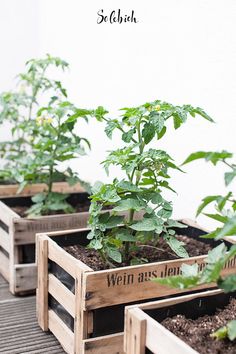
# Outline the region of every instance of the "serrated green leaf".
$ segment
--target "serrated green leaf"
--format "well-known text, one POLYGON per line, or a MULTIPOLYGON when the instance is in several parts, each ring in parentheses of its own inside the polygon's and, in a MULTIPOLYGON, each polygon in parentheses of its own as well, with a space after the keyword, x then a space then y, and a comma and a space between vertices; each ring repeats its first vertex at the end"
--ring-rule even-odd
POLYGON ((196 263, 191 265, 186 264, 182 264, 181 269, 181 273, 183 277, 196 277, 198 274, 198 264, 196 263))
POLYGON ((137 129, 134 128, 130 129, 128 132, 124 132, 122 135, 122 140, 127 143, 130 143, 132 140, 134 133, 135 135, 136 130, 137 129))
POLYGON ((114 248, 108 248, 107 251, 108 256, 117 263, 121 263, 122 261, 122 256, 120 252, 120 251, 114 248))
POLYGON ((156 220, 152 218, 143 218, 143 219, 129 226, 132 229, 138 231, 153 231, 157 228, 158 224, 157 220, 156 220))
POLYGON ((235 169, 231 172, 226 172, 224 176, 225 181, 225 185, 228 186, 233 180, 236 176, 236 169, 235 169))
POLYGON ((133 236, 129 230, 125 229, 122 229, 118 230, 116 234, 116 238, 122 241, 123 242, 135 242, 137 241, 136 237, 133 236))
POLYGON ((155 129, 154 125, 150 124, 152 123, 146 122, 142 131, 142 136, 144 140, 145 144, 147 144, 154 138, 155 134, 155 129))
POLYGON ((231 292, 236 291, 236 274, 232 274, 222 279, 221 277, 218 281, 217 284, 219 288, 223 289, 225 293, 227 293, 231 292))
POLYGON ((135 198, 129 198, 125 199, 122 199, 116 203, 116 207, 112 210, 117 211, 122 211, 131 210, 139 211, 146 207, 145 203, 135 198))
POLYGON ((39 203, 43 202, 46 198, 46 193, 42 192, 43 193, 39 193, 35 195, 31 198, 34 203, 39 203))
POLYGON ((192 277, 174 276, 170 276, 172 277, 162 278, 156 278, 152 279, 153 281, 158 283, 162 285, 168 286, 174 288, 182 289, 186 289, 197 286, 198 280, 199 280, 197 276, 196 277, 192 277))
POLYGON ((227 158, 232 158, 233 154, 226 151, 218 152, 209 152, 199 151, 189 155, 187 159, 184 161, 182 165, 186 164, 193 161, 200 159, 204 159, 211 162, 215 165, 218 163, 216 162, 222 161, 227 158))
POLYGON ((208 196, 203 199, 202 198, 202 203, 200 205, 197 210, 196 216, 198 216, 206 206, 214 201, 217 201, 220 197, 220 195, 215 195, 211 196, 208 196))
POLYGON ((169 236, 165 238, 165 240, 172 250, 181 258, 188 258, 189 256, 187 252, 184 247, 185 244, 181 241, 179 241, 176 237, 170 236, 169 236))

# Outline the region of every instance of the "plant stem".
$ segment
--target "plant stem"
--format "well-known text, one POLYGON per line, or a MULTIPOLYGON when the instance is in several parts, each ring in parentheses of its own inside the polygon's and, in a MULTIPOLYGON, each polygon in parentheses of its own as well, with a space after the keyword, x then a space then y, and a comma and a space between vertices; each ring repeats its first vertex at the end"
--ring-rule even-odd
POLYGON ((143 244, 141 245, 138 246, 141 247, 145 248, 143 247, 155 249, 162 252, 166 252, 176 257, 176 254, 173 253, 169 251, 159 248, 155 246, 148 245, 143 244))
MULTIPOLYGON (((140 117, 140 119, 138 123, 137 132, 138 130, 138 136, 139 150, 140 156, 142 155, 144 148, 144 144, 142 139, 140 126, 141 124, 141 118, 143 117, 140 117)), ((124 255, 125 261, 127 264, 129 260, 130 246, 130 242, 126 242, 125 244, 125 248, 124 255)), ((129 212, 128 223, 131 224, 134 218, 134 211, 132 208, 129 212)), ((138 186, 142 175, 140 170, 139 173, 136 178, 136 186, 138 186)), ((134 168, 131 175, 131 182, 133 182, 133 180, 135 173, 136 168, 134 168)))

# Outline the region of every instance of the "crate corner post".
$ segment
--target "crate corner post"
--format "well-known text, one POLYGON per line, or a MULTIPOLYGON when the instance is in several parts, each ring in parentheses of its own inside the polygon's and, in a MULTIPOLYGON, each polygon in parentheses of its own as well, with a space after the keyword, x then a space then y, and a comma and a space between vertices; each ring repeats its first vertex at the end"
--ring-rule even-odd
POLYGON ((37 241, 37 258, 38 274, 37 297, 37 314, 38 322, 43 331, 48 331, 48 241, 47 236, 38 234, 37 241))
POLYGON ((139 308, 132 308, 128 310, 126 308, 125 313, 125 320, 124 343, 124 353, 127 354, 145 354, 146 331, 146 324, 147 326, 145 315, 144 317, 143 312, 141 312, 139 308))

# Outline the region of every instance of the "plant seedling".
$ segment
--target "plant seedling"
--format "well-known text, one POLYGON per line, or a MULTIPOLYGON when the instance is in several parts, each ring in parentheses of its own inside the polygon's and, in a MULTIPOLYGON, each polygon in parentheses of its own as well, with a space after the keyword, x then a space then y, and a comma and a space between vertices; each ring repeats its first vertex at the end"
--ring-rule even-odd
POLYGON ((100 106, 95 112, 97 120, 106 122, 105 132, 110 139, 114 130, 120 131, 122 135, 122 140, 125 145, 121 148, 110 152, 103 165, 107 172, 111 165, 119 166, 125 173, 125 178, 119 180, 115 178, 111 184, 98 183, 94 185, 90 213, 90 221, 91 231, 88 235, 90 242, 89 247, 98 250, 104 261, 112 267, 117 264, 123 263, 128 264, 135 264, 145 261, 134 256, 134 251, 139 247, 148 247, 148 241, 152 241, 152 247, 157 248, 160 237, 164 239, 174 252, 180 257, 188 257, 183 243, 175 237, 174 227, 184 227, 183 225, 171 219, 172 211, 172 203, 166 200, 162 195, 163 188, 172 189, 169 183, 169 170, 173 169, 182 170, 175 165, 172 158, 165 151, 149 147, 152 141, 159 141, 165 134, 167 129, 166 122, 173 118, 174 128, 178 129, 187 120, 188 116, 194 117, 198 115, 212 122, 211 118, 200 108, 189 105, 175 106, 169 103, 158 100, 136 107, 121 109, 122 113, 121 117, 117 119, 110 119, 106 117, 107 111, 100 106), (112 213, 100 213, 104 206, 112 206, 112 213), (144 214, 140 221, 135 221, 135 215, 138 211, 144 214), (117 213, 128 212, 127 219, 117 213))

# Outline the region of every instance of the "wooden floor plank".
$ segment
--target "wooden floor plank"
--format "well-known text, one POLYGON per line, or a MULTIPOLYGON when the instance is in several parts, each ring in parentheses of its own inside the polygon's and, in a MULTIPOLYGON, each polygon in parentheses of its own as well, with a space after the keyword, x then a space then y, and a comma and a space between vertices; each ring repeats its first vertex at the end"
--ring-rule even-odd
POLYGON ((15 297, 8 292, 9 285, 0 274, 0 354, 64 354, 64 351, 54 336, 50 333, 43 332, 37 323, 36 314, 36 302, 34 296, 26 297, 15 297))

